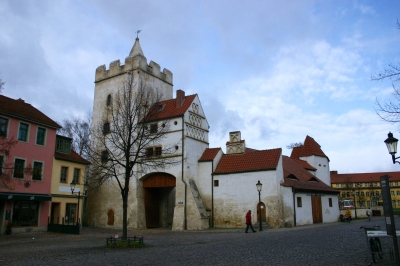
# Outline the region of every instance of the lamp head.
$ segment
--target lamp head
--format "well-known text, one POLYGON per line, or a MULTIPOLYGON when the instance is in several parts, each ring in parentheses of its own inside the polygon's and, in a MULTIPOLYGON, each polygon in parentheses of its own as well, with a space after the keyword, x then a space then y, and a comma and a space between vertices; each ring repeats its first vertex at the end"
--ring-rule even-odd
POLYGON ((76 185, 74 181, 70 183, 70 184, 71 189, 72 195, 75 189, 75 187, 76 185))
POLYGON ((260 192, 262 189, 262 185, 258 179, 258 183, 256 185, 258 191, 260 192))
POLYGON ((397 153, 397 149, 398 139, 394 138, 392 133, 390 131, 388 134, 388 138, 384 141, 386 144, 389 154, 394 155, 397 153))

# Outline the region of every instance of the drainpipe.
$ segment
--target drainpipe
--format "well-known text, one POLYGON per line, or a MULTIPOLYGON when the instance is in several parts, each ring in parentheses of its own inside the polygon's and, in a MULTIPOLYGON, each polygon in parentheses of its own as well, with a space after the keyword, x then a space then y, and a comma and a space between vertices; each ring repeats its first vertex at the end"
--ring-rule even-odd
POLYGON ((184 200, 185 203, 184 208, 184 230, 187 230, 187 218, 186 214, 187 204, 187 185, 185 181, 184 180, 184 115, 182 115, 182 165, 182 174, 181 179, 182 177, 182 181, 184 184, 184 189, 185 193, 184 200))
POLYGON ((295 200, 296 188, 295 190, 292 186, 293 199, 294 215, 294 226, 296 226, 296 209, 295 200))
POLYGON ((213 162, 214 162, 212 159, 212 163, 211 174, 212 180, 210 181, 212 181, 211 185, 212 193, 212 210, 211 225, 212 229, 214 226, 214 202, 213 187, 214 178, 213 169, 213 162))

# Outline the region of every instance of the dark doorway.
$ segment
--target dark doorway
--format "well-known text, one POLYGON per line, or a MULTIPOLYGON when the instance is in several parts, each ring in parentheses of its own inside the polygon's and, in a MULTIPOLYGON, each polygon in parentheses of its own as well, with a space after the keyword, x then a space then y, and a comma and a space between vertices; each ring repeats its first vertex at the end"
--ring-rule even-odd
POLYGON ((50 223, 55 224, 59 224, 63 221, 60 220, 60 203, 58 203, 52 202, 51 207, 51 218, 50 223))
POLYGON ((176 181, 174 176, 164 173, 156 173, 148 177, 143 181, 144 195, 145 209, 146 223, 146 227, 149 228, 164 227, 172 224, 173 213, 171 215, 171 209, 173 211, 173 207, 175 204, 175 191, 176 181))

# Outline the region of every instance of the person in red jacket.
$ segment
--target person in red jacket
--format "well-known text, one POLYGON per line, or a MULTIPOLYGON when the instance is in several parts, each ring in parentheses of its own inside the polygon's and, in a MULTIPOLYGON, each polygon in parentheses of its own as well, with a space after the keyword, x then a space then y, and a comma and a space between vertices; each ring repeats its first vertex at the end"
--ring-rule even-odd
POLYGON ((246 233, 248 233, 249 226, 250 227, 254 234, 256 232, 253 228, 252 224, 251 211, 252 210, 249 210, 246 215, 246 222, 247 226, 245 232, 246 233))

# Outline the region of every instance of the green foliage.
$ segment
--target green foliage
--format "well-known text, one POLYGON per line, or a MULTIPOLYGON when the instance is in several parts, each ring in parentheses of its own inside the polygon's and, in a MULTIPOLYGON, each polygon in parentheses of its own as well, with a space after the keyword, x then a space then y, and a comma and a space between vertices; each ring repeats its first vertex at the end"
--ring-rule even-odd
POLYGON ((393 208, 393 214, 396 215, 400 215, 400 208, 393 208))

